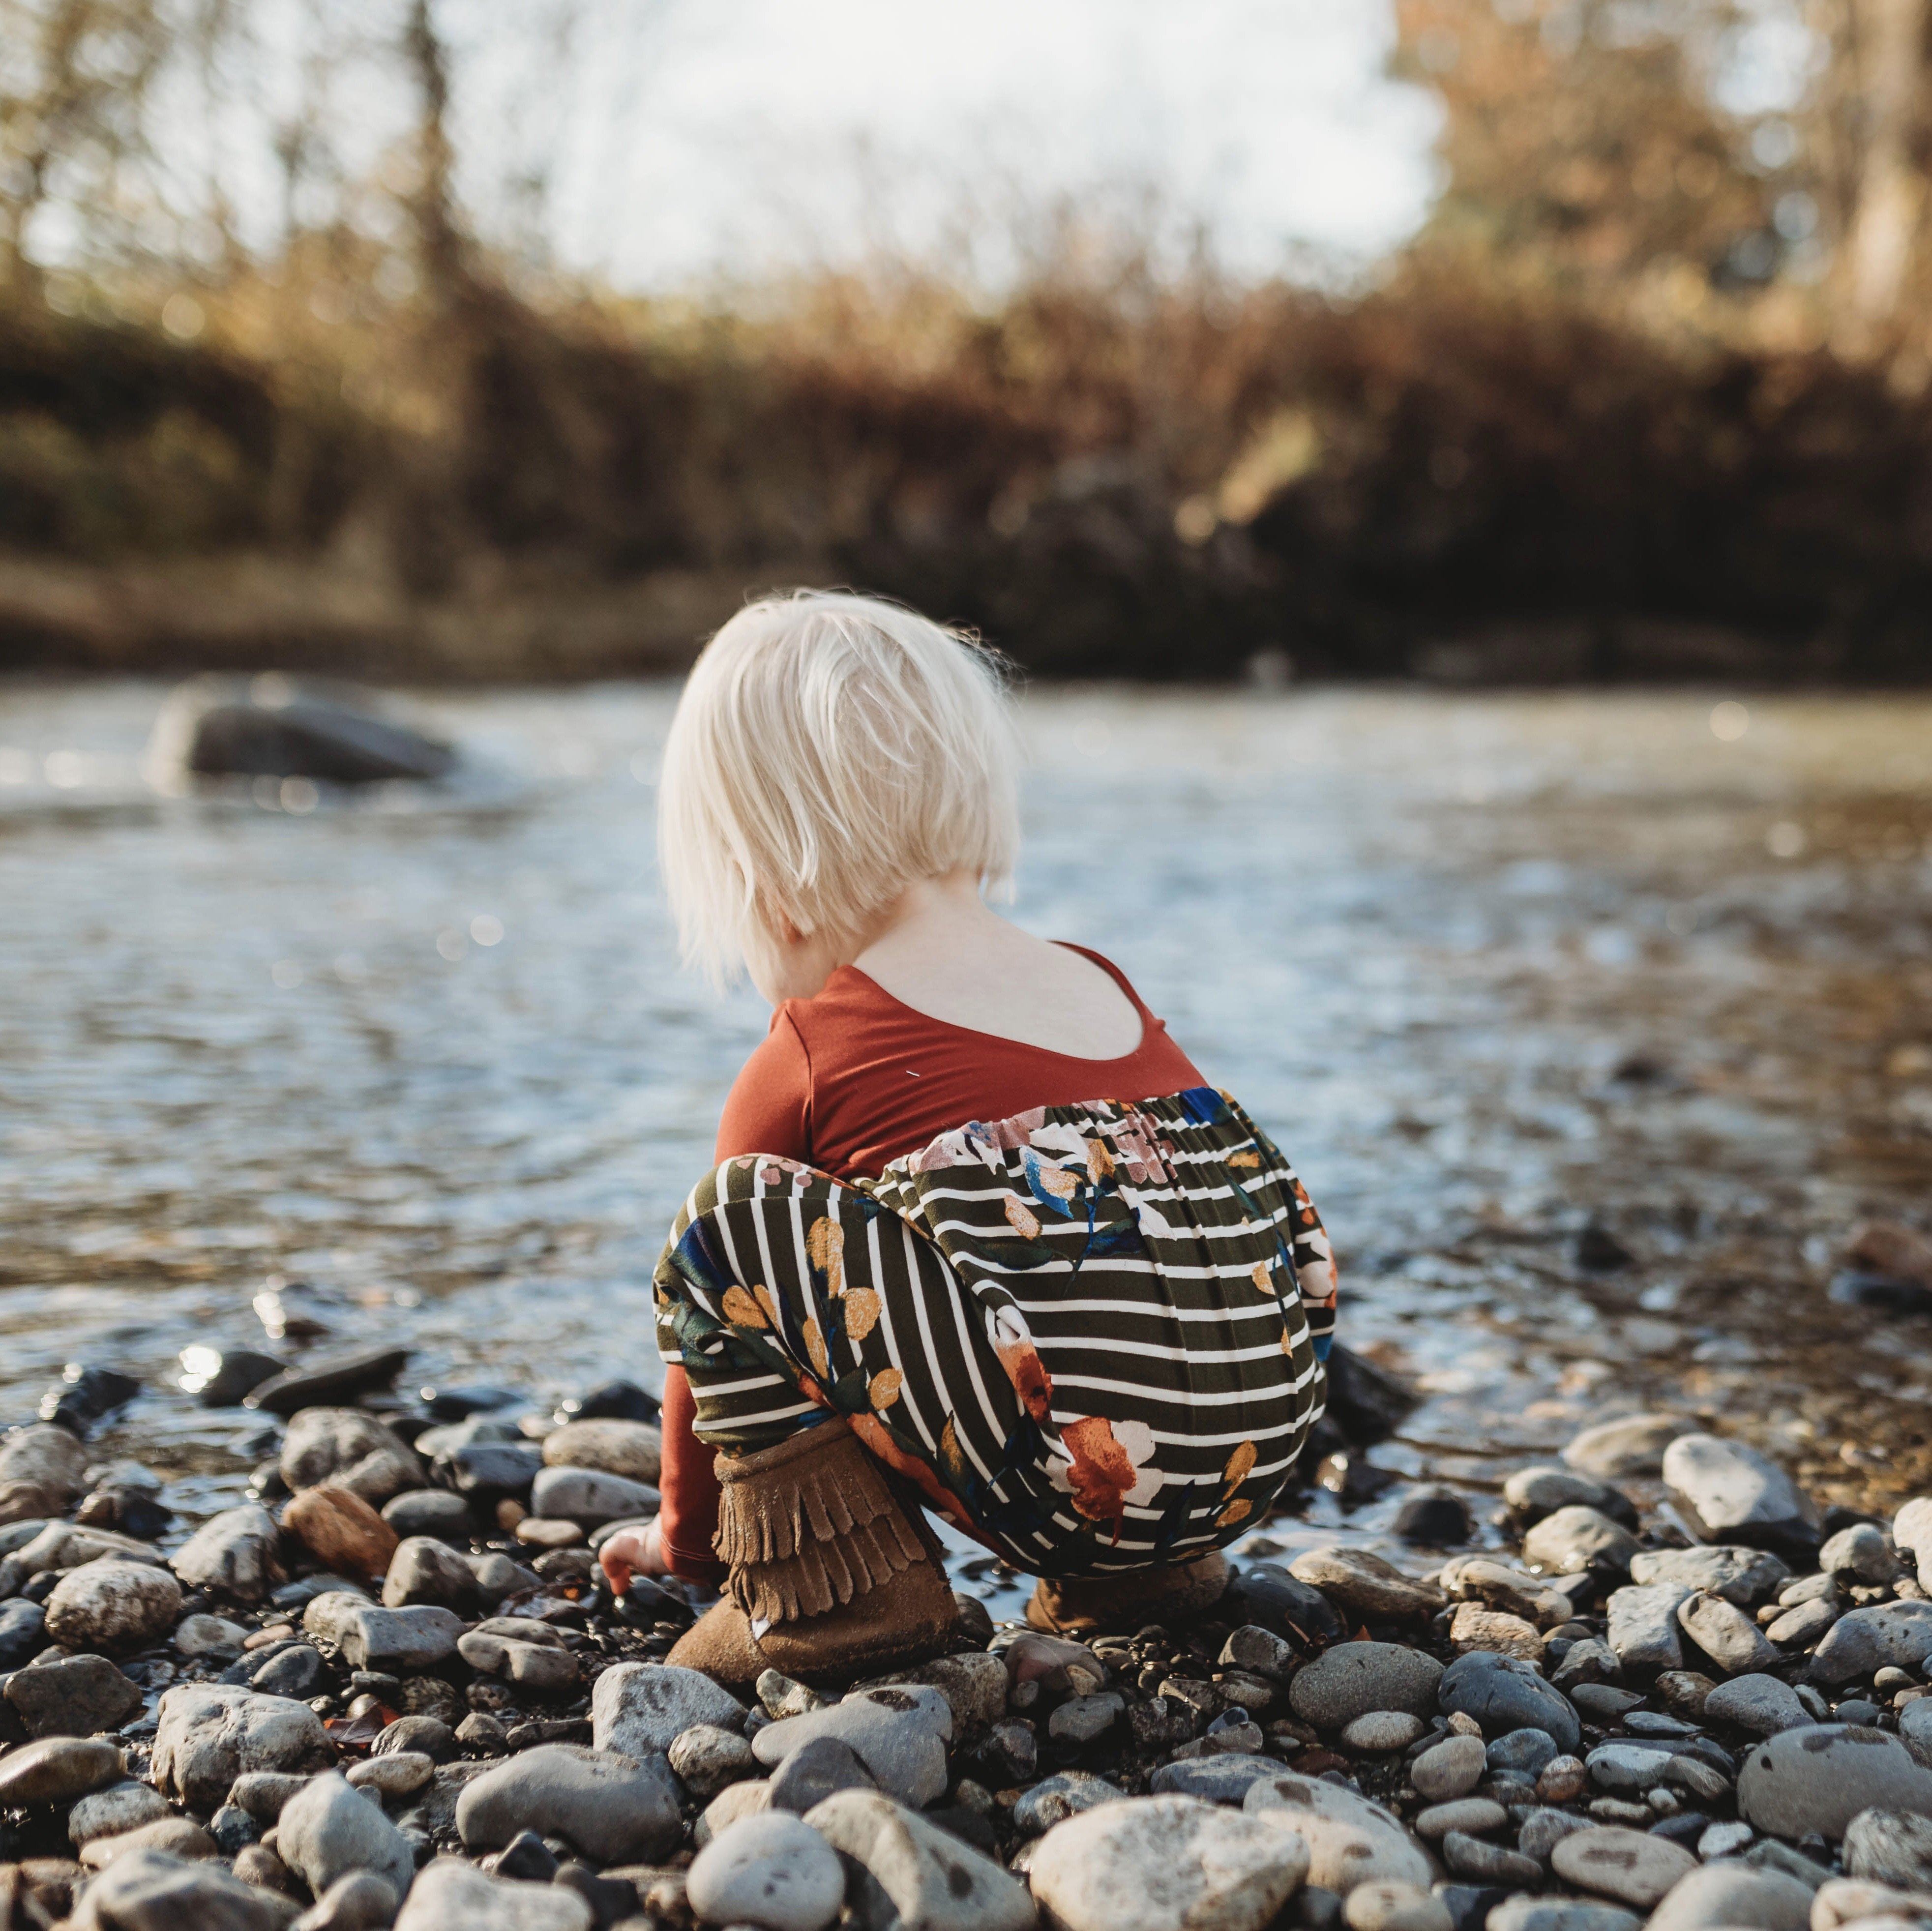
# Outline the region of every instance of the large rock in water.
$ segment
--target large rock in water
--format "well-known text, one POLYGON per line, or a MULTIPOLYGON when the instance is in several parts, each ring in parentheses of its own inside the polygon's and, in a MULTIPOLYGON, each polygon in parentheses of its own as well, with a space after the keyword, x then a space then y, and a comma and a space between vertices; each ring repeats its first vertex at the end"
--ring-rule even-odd
POLYGON ((446 775, 457 760, 451 747, 380 713, 373 696, 344 687, 298 687, 282 676, 266 676, 251 679, 197 679, 177 688, 164 705, 149 743, 148 768, 158 779, 178 771, 206 776, 302 777, 350 785, 397 779, 430 780, 446 775))
POLYGON ((1124 1799, 1072 1818, 1052 1829, 1035 1852, 1029 1873, 1035 1898, 1052 1925, 1075 1931, 1261 1931, 1301 1883, 1308 1870, 1308 1853, 1298 1839, 1262 1820, 1184 1796, 1124 1799))
POLYGON ((1673 1440, 1663 1456, 1664 1481, 1691 1527, 1706 1540, 1766 1548, 1810 1562, 1821 1540, 1812 1505, 1787 1474, 1766 1457, 1741 1443, 1706 1434, 1690 1434, 1673 1440))

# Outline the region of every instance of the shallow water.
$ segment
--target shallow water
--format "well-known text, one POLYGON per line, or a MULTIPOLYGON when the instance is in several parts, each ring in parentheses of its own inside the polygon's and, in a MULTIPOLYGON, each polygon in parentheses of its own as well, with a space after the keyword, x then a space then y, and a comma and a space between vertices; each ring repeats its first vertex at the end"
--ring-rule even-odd
MULTIPOLYGON (((1344 1339, 1420 1378, 1426 1401, 1372 1465, 1481 1492, 1600 1413, 1675 1401, 1778 1451, 1822 1494, 1862 1504, 1932 1483, 1932 1323, 1834 1306, 1825 1295, 1845 1233, 1868 1215, 1926 1216, 1932 1124, 1932 701, 1898 697, 1752 700, 1741 737, 1713 731, 1714 693, 1450 696, 1391 691, 1246 695, 1090 690, 1034 694, 1021 920, 1118 958, 1210 1077, 1237 1091, 1289 1150, 1334 1233, 1342 1265, 1344 1339), (1576 1264, 1575 1236, 1594 1219, 1629 1249, 1630 1266, 1592 1275, 1576 1264)), ((190 1515, 234 1497, 262 1444, 254 1417, 197 1409, 169 1385, 178 1349, 196 1340, 261 1344, 250 1299, 272 1273, 310 1282, 337 1306, 335 1339, 407 1338, 416 1378, 506 1381, 544 1400, 620 1372, 656 1384, 647 1283, 664 1227, 709 1153, 718 1102, 766 1016, 747 993, 722 1000, 678 970, 651 856, 652 779, 673 692, 655 685, 437 696, 424 707, 468 751, 476 775, 452 788, 335 799, 158 797, 138 769, 159 685, 0 686, 0 1420, 23 1417, 64 1360, 105 1361, 142 1375, 151 1389, 101 1441, 156 1466, 190 1515)), ((1406 1484, 1348 1515, 1330 1492, 1260 1534, 1281 1544, 1386 1530, 1406 1484)))

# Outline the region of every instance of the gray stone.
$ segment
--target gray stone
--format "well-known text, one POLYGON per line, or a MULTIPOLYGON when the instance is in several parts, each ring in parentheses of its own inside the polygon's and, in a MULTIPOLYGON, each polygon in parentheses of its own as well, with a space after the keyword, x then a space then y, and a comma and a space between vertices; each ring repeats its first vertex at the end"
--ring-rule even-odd
POLYGON ((219 1663, 230 1662, 242 1654, 250 1631, 246 1627, 219 1616, 196 1613, 184 1618, 173 1633, 173 1645, 181 1654, 190 1658, 219 1663))
POLYGON ((1852 1819, 1844 1834, 1843 1854, 1846 1868, 1853 1877, 1911 1891, 1932 1892, 1932 1816, 1875 1808, 1862 1812, 1852 1819))
POLYGON ((1838 1840, 1858 1813, 1870 1807, 1932 1815, 1932 1773, 1916 1762, 1895 1737, 1872 1729, 1822 1724, 1784 1731, 1753 1749, 1740 1768, 1737 1789, 1738 1815, 1762 1833, 1793 1840, 1814 1833, 1838 1840))
POLYGON ((714 1837, 688 1869, 686 1890, 689 1906, 700 1922, 722 1925, 752 1925, 766 1931, 822 1931, 838 1916, 844 1900, 845 1876, 837 1853, 818 1831, 790 1812, 770 1810, 740 1819, 714 1837))
POLYGON ((339 1878, 314 1905, 296 1919, 290 1931, 384 1931, 394 1921, 399 1905, 397 1893, 385 1879, 372 1872, 355 1871, 339 1878))
POLYGON ((680 1734, 700 1723, 742 1732, 748 1712, 736 1698, 700 1672, 674 1666, 624 1663, 606 1669, 596 1679, 590 1707, 595 1747, 635 1757, 667 1752, 680 1734))
POLYGON ((1394 1710, 1423 1717, 1434 1714, 1443 1666, 1422 1652, 1394 1644, 1360 1642, 1340 1644, 1330 1648, 1295 1675, 1289 1687, 1290 1707, 1302 1720, 1324 1731, 1336 1731, 1370 1711, 1394 1710))
POLYGON ((276 1852, 318 1897, 344 1875, 354 1870, 370 1870, 389 1884, 398 1897, 405 1895, 415 1876, 415 1861, 410 1846, 379 1805, 361 1795, 339 1774, 316 1776, 282 1807, 277 1825, 276 1852))
POLYGON ((707 1801, 728 1783, 753 1775, 757 1766, 749 1743, 738 1732, 711 1724, 699 1724, 680 1734, 670 1748, 668 1758, 672 1771, 695 1797, 707 1801))
POLYGON ((1250 1624, 1235 1629, 1228 1636, 1218 1660, 1222 1669, 1238 1671, 1278 1683, 1286 1683, 1294 1675, 1300 1656, 1292 1644, 1259 1625, 1250 1624))
MULTIPOLYGON (((334 1639, 344 1660, 352 1669, 400 1675, 418 1673, 454 1655, 464 1627, 461 1618, 447 1608, 428 1605, 390 1609, 358 1603, 334 1624, 334 1639)), ((308 1629, 317 1604, 310 1604, 304 1626, 308 1629)))
POLYGON ((1640 1795, 1663 1782, 1664 1768, 1671 1759, 1668 1747, 1654 1747, 1638 1741, 1619 1739, 1597 1747, 1585 1760, 1592 1783, 1598 1789, 1613 1795, 1640 1795))
POLYGON ((1608 1904, 1575 1900, 1517 1896, 1496 1906, 1484 1921, 1485 1931, 1640 1931, 1643 1921, 1633 1912, 1608 1904))
POLYGON ((67 1571, 106 1558, 165 1569, 164 1560, 154 1545, 107 1528, 57 1522, 48 1523, 29 1541, 14 1552, 14 1560, 26 1574, 40 1570, 67 1571))
POLYGON ((1550 1733, 1531 1726, 1506 1732, 1487 1745, 1484 1759, 1490 1769, 1513 1773, 1533 1779, 1562 1753, 1550 1733))
POLYGON ((1591 1828, 1564 1837, 1554 1846, 1550 1861, 1556 1874, 1567 1882, 1641 1910, 1652 1908, 1684 1876, 1699 1868, 1694 1855, 1681 1846, 1647 1833, 1610 1826, 1591 1828))
POLYGON ((1307 1880, 1344 1897, 1360 1882, 1388 1882, 1427 1885, 1432 1877, 1428 1856, 1394 1816, 1380 1806, 1338 1785, 1291 1774, 1257 1782, 1244 1800, 1244 1811, 1304 1840, 1311 1855, 1307 1880))
POLYGON ((718 1834, 740 1818, 758 1813, 772 1808, 770 1780, 748 1780, 728 1786, 711 1801, 692 1827, 693 1848, 701 1850, 718 1834))
POLYGON ((149 1785, 130 1780, 110 1785, 79 1800, 68 1813, 68 1835, 76 1847, 98 1838, 118 1836, 170 1815, 166 1799, 149 1785))
POLYGON ((1705 1434, 1690 1434, 1672 1441, 1664 1457, 1662 1474, 1675 1501, 1696 1531, 1710 1540, 1776 1548, 1816 1545, 1815 1517, 1810 1504, 1784 1471, 1767 1458, 1741 1443, 1705 1434))
POLYGON ((802 1744, 821 1736, 834 1737, 850 1746, 880 1788, 916 1807, 929 1804, 946 1789, 945 1738, 950 1725, 950 1711, 935 1690, 923 1690, 931 1703, 914 1701, 919 1690, 912 1687, 854 1694, 833 1706, 780 1720, 759 1730, 752 1741, 759 1763, 775 1768, 802 1744))
POLYGON ((1575 1750, 1581 1740, 1581 1724, 1573 1705, 1524 1661, 1492 1654, 1474 1653, 1457 1659, 1444 1673, 1438 1687, 1438 1699, 1444 1714, 1463 1714, 1476 1720, 1488 1738, 1528 1727, 1546 1732, 1564 1753, 1575 1750))
POLYGON ((1612 1592, 1606 1606, 1606 1641, 1625 1670, 1643 1676, 1683 1667, 1683 1652, 1676 1612, 1692 1593, 1680 1583, 1663 1582, 1626 1587, 1612 1592))
POLYGON ((835 1737, 824 1736, 808 1741, 788 1755, 768 1780, 770 1805, 802 1816, 832 1794, 847 1789, 876 1789, 876 1782, 849 1744, 835 1737))
POLYGON ((956 1735, 972 1727, 999 1723, 1004 1717, 1010 1681, 1003 1658, 981 1651, 937 1658, 905 1674, 904 1682, 936 1688, 952 1712, 956 1735))
POLYGON ((432 1780, 436 1761, 426 1754, 400 1749, 371 1754, 364 1760, 352 1765, 346 1774, 350 1786, 358 1791, 374 1791, 386 1801, 412 1797, 432 1780))
POLYGON ((1430 1803, 1447 1802, 1468 1794, 1480 1781, 1487 1764, 1485 1746, 1481 1738, 1455 1734, 1432 1746, 1414 1760, 1410 1768, 1410 1781, 1419 1796, 1430 1803))
POLYGON ((1520 1888, 1541 1881, 1543 1868, 1532 1858, 1464 1833, 1452 1831, 1443 1837, 1440 1846, 1444 1860, 1453 1873, 1478 1884, 1520 1888))
POLYGON ((1346 1751, 1367 1755, 1388 1755, 1404 1751, 1427 1734, 1429 1726, 1419 1717, 1403 1711, 1376 1710, 1352 1720, 1340 1732, 1340 1747, 1346 1751))
POLYGON ((1858 1583, 1871 1585, 1894 1582, 1905 1570, 1882 1530, 1871 1523, 1859 1523, 1842 1530, 1828 1539, 1819 1551, 1818 1562, 1820 1571, 1858 1583))
POLYGON ((286 1921, 274 1897, 242 1882, 217 1864, 202 1859, 190 1860, 152 1848, 133 1847, 124 1852, 90 1882, 70 1924, 75 1931, 275 1931, 286 1921))
POLYGON ((1350 1931, 1454 1931, 1454 1920, 1447 1904, 1429 1891, 1411 1885, 1378 1883, 1358 1886, 1346 1901, 1346 1921, 1350 1931))
POLYGON ((1301 1882, 1309 1867, 1306 1853, 1295 1854, 1295 1838, 1260 1817, 1229 1811, 1178 1795, 1129 1799, 1088 1812, 1055 1827, 1036 1849, 1029 1871, 1034 1891, 1049 1924, 1067 1931, 1261 1931, 1301 1882))
POLYGON ((1742 1608, 1753 1608, 1768 1600, 1790 1579, 1788 1565, 1772 1553, 1741 1545, 1708 1545, 1683 1549, 1640 1551, 1630 1561, 1630 1579, 1636 1584, 1673 1583, 1720 1597, 1742 1608))
POLYGON ((536 1586, 540 1579, 534 1571, 510 1560, 508 1557, 494 1552, 467 1558, 475 1580, 480 1605, 493 1609, 508 1596, 536 1586))
POLYGON ((348 1489, 378 1509, 398 1493, 424 1486, 424 1471, 421 1459, 393 1432, 364 1410, 316 1406, 302 1410, 289 1422, 279 1468, 284 1480, 292 1491, 326 1483, 348 1489))
POLYGON ((256 1503, 226 1510, 208 1519, 169 1561, 182 1585, 190 1589, 211 1590, 244 1603, 258 1603, 286 1579, 280 1560, 280 1530, 268 1510, 256 1503))
POLYGON ((54 1641, 70 1649, 125 1654, 150 1647, 169 1634, 182 1614, 182 1594, 180 1584, 168 1570, 148 1564, 104 1557, 68 1570, 46 1600, 44 1610, 46 1632, 54 1641))
POLYGON ((1775 1645, 1792 1648, 1804 1648, 1821 1639, 1838 1620, 1843 1610, 1843 1603, 1834 1591, 1828 1596, 1810 1597, 1796 1603, 1766 1628, 1766 1638, 1775 1645))
POLYGON ((56 1506, 64 1508, 86 1492, 88 1456, 84 1447, 69 1430, 56 1425, 40 1423, 12 1430, 0 1444, 0 1483, 31 1483, 48 1492, 56 1506))
POLYGON ((498 1635, 481 1628, 464 1633, 458 1641, 458 1652, 478 1672, 496 1677, 539 1693, 555 1693, 577 1688, 580 1679, 577 1660, 571 1652, 550 1642, 531 1642, 498 1635))
POLYGON ((1922 1698, 1906 1705, 1898 1716, 1898 1734, 1902 1742, 1916 1760, 1929 1768, 1932 1768, 1932 1698, 1922 1698))
POLYGON ((1503 1492, 1504 1502, 1520 1518, 1532 1523, 1568 1506, 1581 1505, 1616 1518, 1630 1508, 1626 1498, 1608 1484, 1580 1473, 1551 1465, 1540 1465, 1516 1472, 1506 1480, 1503 1492))
POLYGON ((56 1657, 15 1672, 5 1679, 4 1696, 31 1738, 62 1735, 84 1736, 116 1729, 142 1705, 142 1690, 106 1657, 85 1654, 69 1657, 56 1657))
POLYGON ((413 1714, 403 1716, 386 1728, 370 1748, 375 1756, 394 1753, 422 1754, 436 1763, 448 1761, 456 1754, 456 1741, 452 1727, 444 1720, 427 1714, 413 1714))
POLYGON ((275 1647, 247 1677, 248 1687, 264 1694, 304 1700, 319 1691, 326 1671, 321 1654, 310 1644, 293 1642, 275 1647))
POLYGON ((1546 1866, 1557 1843, 1574 1831, 1592 1827, 1588 1820, 1558 1809, 1544 1808, 1532 1810, 1525 1819, 1520 1830, 1517 1847, 1521 1852, 1546 1866))
POLYGON ((1892 1539, 1896 1549, 1911 1558, 1921 1583, 1932 1588, 1932 1497, 1918 1497, 1903 1504, 1893 1520, 1892 1539))
POLYGON ((161 1697, 152 1759, 156 1786, 198 1812, 209 1813, 223 1801, 238 1777, 254 1771, 311 1771, 332 1763, 335 1753, 316 1716, 304 1704, 256 1693, 238 1684, 190 1684, 170 1688, 161 1697))
POLYGON ((464 1787, 456 1805, 456 1826, 467 1849, 499 1849, 525 1828, 563 1837, 596 1864, 651 1861, 674 1849, 682 1834, 675 1783, 662 1756, 644 1761, 570 1745, 539 1745, 492 1768, 464 1787))
POLYGON ((1738 1676, 1714 1689, 1706 1699, 1703 1715, 1710 1721, 1730 1724, 1761 1737, 1768 1737, 1784 1730, 1806 1726, 1814 1721, 1802 1705, 1792 1687, 1776 1676, 1756 1672, 1738 1676))
POLYGON ((1932 1601, 1902 1600, 1849 1611, 1835 1622, 1814 1654, 1810 1675, 1814 1681, 1832 1686, 1868 1675, 1888 1665, 1915 1669, 1932 1650, 1932 1601))
POLYGON ((661 1432, 656 1426, 639 1422, 600 1418, 571 1422, 556 1429, 544 1438, 542 1444, 542 1460, 548 1465, 602 1471, 654 1488, 660 1479, 662 1447, 661 1432))
POLYGON ((400 1543, 390 1561, 382 1585, 382 1603, 386 1607, 399 1608, 418 1605, 438 1605, 460 1612, 472 1607, 478 1597, 477 1579, 466 1554, 434 1535, 412 1535, 400 1543))
POLYGON ((229 1792, 229 1804, 242 1810, 261 1825, 274 1824, 284 1804, 309 1780, 305 1774, 274 1771, 249 1771, 236 1777, 229 1792))
POLYGON ((421 1870, 395 1922, 394 1931, 592 1931, 596 1921, 590 1905, 575 1891, 562 1886, 490 1878, 458 1857, 440 1857, 421 1870))
POLYGON ((1292 1577, 1317 1589, 1354 1622, 1421 1622, 1428 1621, 1443 1604, 1442 1593, 1433 1584, 1411 1578, 1372 1552, 1337 1545, 1304 1552, 1288 1566, 1292 1577))
MULTIPOLYGON (((1026 1888, 992 1860, 924 1818, 880 1793, 847 1790, 816 1806, 804 1820, 856 1870, 852 1883, 856 1912, 862 1921, 878 1928, 896 1923, 908 1931, 1028 1931, 1035 1921, 1034 1904, 1026 1888)), ((1042 1841, 1031 1869, 1035 1890, 1040 1885, 1040 1860, 1058 1831, 1078 1830, 1088 1819, 1112 1814, 1106 1807, 1069 1820, 1042 1841)), ((1189 1799, 1143 1799, 1145 1803, 1166 1805, 1189 1804, 1189 1799)), ((1191 1807, 1216 1818, 1229 1814, 1202 1804, 1191 1807)))
POLYGON ((616 1474, 592 1469, 545 1466, 537 1473, 532 1489, 531 1512, 539 1517, 567 1520, 587 1527, 655 1512, 662 1504, 657 1489, 616 1474))
POLYGON ((391 1498, 381 1508, 382 1517, 401 1540, 429 1537, 458 1546, 466 1543, 472 1530, 472 1519, 469 1504, 463 1497, 446 1490, 435 1489, 407 1489, 391 1498))
POLYGON ((1729 1675, 1762 1672, 1779 1661, 1778 1654, 1753 1621, 1735 1604, 1720 1597, 1701 1594, 1688 1597, 1678 1607, 1677 1617, 1680 1627, 1715 1664, 1729 1675))
POLYGON ((1715 1927, 1749 1927, 1754 1931, 1807 1931, 1811 1922, 1812 1894, 1804 1885, 1782 1873, 1754 1869, 1740 1862, 1720 1861, 1687 1873, 1670 1889, 1650 1918, 1648 1931, 1710 1931, 1715 1927))
POLYGON ((100 1740, 54 1736, 16 1747, 0 1757, 0 1808, 9 1809, 46 1804, 68 1804, 122 1779, 125 1774, 119 1749, 100 1740))
POLYGON ((1552 1575, 1579 1574, 1593 1570, 1622 1573, 1639 1547, 1635 1537, 1621 1525, 1589 1508, 1573 1504, 1559 1510, 1536 1523, 1525 1535, 1522 1545, 1524 1561, 1552 1575))
POLYGON ((1616 1418, 1583 1430, 1562 1452, 1565 1464, 1588 1475, 1606 1480, 1659 1473, 1667 1446, 1685 1430, 1686 1424, 1670 1414, 1649 1413, 1616 1418))
POLYGON ((1487 1797, 1468 1797, 1430 1806, 1418 1813, 1412 1822, 1416 1834, 1428 1840, 1442 1840, 1452 1832, 1476 1837, 1500 1829, 1508 1820, 1508 1813, 1503 1805, 1487 1797))
POLYGON ((1094 1742, 1114 1726, 1124 1714, 1124 1700, 1115 1692, 1104 1692, 1096 1695, 1070 1699, 1055 1708, 1048 1720, 1049 1735, 1054 1741, 1079 1745, 1094 1742))
POLYGON ((1290 1774, 1286 1764, 1268 1756, 1220 1752, 1193 1759, 1171 1762, 1156 1769, 1150 1780, 1149 1789, 1154 1795, 1181 1795, 1238 1807, 1244 1802, 1247 1791, 1256 1781, 1290 1774))

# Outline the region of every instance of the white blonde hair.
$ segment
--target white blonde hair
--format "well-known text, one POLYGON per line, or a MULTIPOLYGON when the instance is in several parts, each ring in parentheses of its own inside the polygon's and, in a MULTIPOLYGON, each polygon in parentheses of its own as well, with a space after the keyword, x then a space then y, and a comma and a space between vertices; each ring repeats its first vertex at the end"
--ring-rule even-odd
POLYGON ((802 934, 849 937, 909 883, 960 870, 976 872, 988 887, 1006 882, 1017 857, 1018 748, 1001 661, 976 639, 891 602, 850 593, 801 591, 752 603, 713 636, 690 673, 668 736, 658 798, 659 860, 685 956, 722 984, 743 964, 748 935, 786 921, 802 934))

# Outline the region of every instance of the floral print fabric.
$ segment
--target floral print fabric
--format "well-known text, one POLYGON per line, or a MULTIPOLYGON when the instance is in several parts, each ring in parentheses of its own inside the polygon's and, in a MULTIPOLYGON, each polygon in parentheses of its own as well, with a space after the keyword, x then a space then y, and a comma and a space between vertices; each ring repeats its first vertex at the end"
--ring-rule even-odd
POLYGON ((1184 1560, 1238 1535, 1266 1513, 1322 1411, 1336 1297, 1334 1261, 1322 1223, 1283 1156, 1228 1095, 1205 1087, 1136 1102, 1097 1101, 961 1126, 890 1165, 877 1183, 846 1183, 787 1159, 749 1155, 724 1162, 694 1192, 676 1221, 655 1276, 660 1349, 691 1381, 699 1439, 728 1453, 761 1449, 836 1413, 934 1510, 1028 1573, 1077 1576, 1184 1560))

